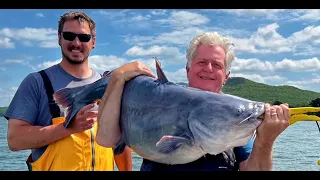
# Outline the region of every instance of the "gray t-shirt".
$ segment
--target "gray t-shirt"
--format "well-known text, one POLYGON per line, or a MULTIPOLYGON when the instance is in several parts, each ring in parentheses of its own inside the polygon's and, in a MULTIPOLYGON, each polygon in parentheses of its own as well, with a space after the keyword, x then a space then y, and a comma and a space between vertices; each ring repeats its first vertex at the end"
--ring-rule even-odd
MULTIPOLYGON (((4 117, 8 119, 10 118, 15 119, 19 119, 24 120, 34 125, 43 126, 47 126, 52 124, 52 116, 48 104, 48 100, 46 92, 43 81, 41 75, 37 72, 33 72, 26 76, 24 80, 21 83, 11 103, 8 108, 4 117)), ((80 79, 73 76, 67 73, 60 65, 61 64, 57 64, 45 69, 45 70, 52 84, 53 90, 56 91, 62 88, 69 86, 76 86, 91 83, 101 78, 101 76, 98 72, 94 71, 92 75, 88 78, 84 79, 80 79)), ((33 161, 37 160, 42 154, 45 150, 47 146, 37 149, 32 149, 32 157, 33 161)), ((60 108, 61 116, 65 116, 65 109, 60 108)))

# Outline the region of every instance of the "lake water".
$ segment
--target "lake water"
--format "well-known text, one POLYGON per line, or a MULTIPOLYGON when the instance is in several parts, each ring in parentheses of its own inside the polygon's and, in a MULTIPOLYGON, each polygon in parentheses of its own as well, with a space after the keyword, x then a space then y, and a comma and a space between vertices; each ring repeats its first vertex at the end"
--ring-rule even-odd
MULTIPOLYGON (((293 170, 306 171, 320 171, 320 166, 316 164, 319 159, 320 161, 320 135, 319 131, 315 122, 299 122, 288 127, 278 138, 275 143, 273 156, 274 158, 274 171, 289 171, 293 170)), ((27 167, 25 161, 30 152, 29 150, 16 152, 12 152, 8 149, 7 142, 7 120, 1 117, 0 118, 0 171, 27 171, 27 167)), ((138 171, 140 167, 141 163, 141 158, 135 154, 133 154, 133 170, 138 171)))

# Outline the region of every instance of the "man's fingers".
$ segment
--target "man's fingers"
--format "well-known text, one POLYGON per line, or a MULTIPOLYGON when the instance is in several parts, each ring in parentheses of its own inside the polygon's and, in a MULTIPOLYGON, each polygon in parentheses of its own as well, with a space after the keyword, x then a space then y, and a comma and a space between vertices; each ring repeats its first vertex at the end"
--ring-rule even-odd
POLYGON ((99 117, 98 116, 98 111, 89 111, 91 112, 87 112, 85 115, 85 119, 90 119, 99 117))
POLYGON ((150 69, 146 66, 142 64, 142 73, 149 76, 156 78, 156 77, 150 69))
POLYGON ((283 110, 283 114, 285 119, 288 120, 290 120, 290 110, 287 104, 281 104, 280 106, 283 110))
POLYGON ((284 113, 282 107, 278 106, 275 106, 276 112, 279 120, 284 120, 284 113))
POLYGON ((265 106, 265 110, 264 119, 270 119, 271 118, 270 113, 270 104, 266 103, 265 106))
POLYGON ((84 130, 86 130, 92 128, 95 122, 94 118, 91 118, 87 119, 85 120, 87 121, 81 122, 80 127, 84 130))
POLYGON ((146 70, 146 71, 141 72, 146 75, 151 77, 156 78, 156 76, 150 71, 146 70))
POLYGON ((90 104, 89 104, 83 107, 78 113, 82 115, 86 113, 86 111, 94 107, 94 104, 92 103, 90 104))
POLYGON ((277 111, 275 107, 273 106, 271 106, 270 109, 270 115, 272 120, 273 118, 273 120, 277 118, 277 111))

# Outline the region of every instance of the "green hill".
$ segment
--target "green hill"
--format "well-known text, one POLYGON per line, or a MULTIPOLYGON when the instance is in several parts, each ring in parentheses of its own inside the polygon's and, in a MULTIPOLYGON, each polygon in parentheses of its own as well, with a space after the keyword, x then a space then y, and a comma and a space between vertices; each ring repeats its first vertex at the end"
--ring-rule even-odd
POLYGON ((3 117, 7 109, 7 107, 0 107, 0 117, 3 117))
MULTIPOLYGON (((227 94, 231 94, 237 96, 253 100, 265 102, 272 104, 276 101, 279 101, 283 103, 288 103, 290 107, 302 107, 309 106, 310 102, 315 99, 320 97, 320 93, 314 92, 312 91, 302 90, 292 86, 272 86, 261 83, 258 83, 244 78, 238 77, 233 77, 228 80, 226 84, 223 88, 223 92, 227 94)), ((188 85, 185 83, 177 83, 183 85, 188 85)))
POLYGON ((271 104, 275 101, 279 101, 283 103, 288 103, 290 107, 298 107, 309 106, 310 102, 315 99, 320 97, 320 93, 315 92, 306 90, 302 90, 295 87, 286 85, 282 86, 272 86, 261 83, 259 83, 243 78, 238 77, 234 78, 230 78, 227 82, 223 89, 224 94, 225 93, 234 95, 253 100, 261 101, 266 102, 271 104))

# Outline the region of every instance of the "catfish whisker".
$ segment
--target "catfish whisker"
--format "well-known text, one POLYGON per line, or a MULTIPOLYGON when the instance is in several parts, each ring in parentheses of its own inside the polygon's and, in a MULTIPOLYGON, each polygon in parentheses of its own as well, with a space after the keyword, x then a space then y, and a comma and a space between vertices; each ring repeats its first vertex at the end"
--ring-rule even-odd
POLYGON ((238 127, 241 123, 242 123, 246 121, 251 118, 253 114, 252 114, 237 124, 238 127))

